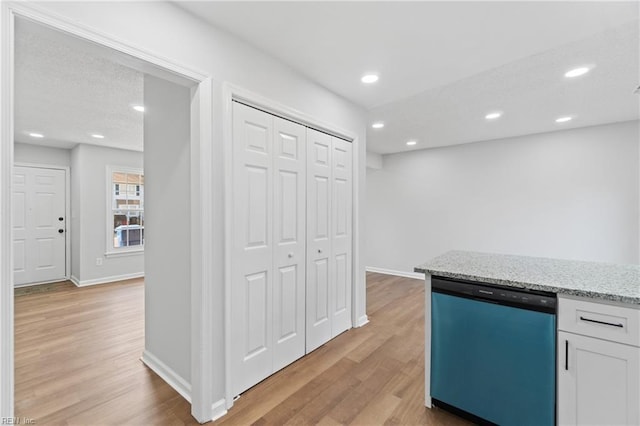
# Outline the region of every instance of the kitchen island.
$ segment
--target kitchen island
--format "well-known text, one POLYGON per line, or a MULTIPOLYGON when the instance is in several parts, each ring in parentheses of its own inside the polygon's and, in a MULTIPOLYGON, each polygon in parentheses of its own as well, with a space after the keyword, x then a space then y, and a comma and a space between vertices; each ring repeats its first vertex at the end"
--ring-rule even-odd
MULTIPOLYGON (((553 349, 557 384, 557 424, 640 424, 640 266, 576 261, 459 251, 451 251, 415 268, 416 272, 426 273, 425 302, 425 406, 432 407, 432 338, 434 314, 437 323, 441 323, 442 310, 432 311, 432 305, 442 292, 453 294, 451 290, 462 283, 481 284, 491 293, 502 294, 503 298, 513 297, 515 301, 500 314, 510 318, 510 310, 519 306, 520 298, 528 300, 550 296, 557 297, 557 320, 553 324, 555 333, 553 349), (432 295, 432 281, 438 286, 432 295)), ((440 330, 434 338, 441 345, 443 334, 440 330)), ((479 299, 469 293, 464 299, 479 299)), ((442 375, 442 370, 436 370, 437 375, 442 375)))

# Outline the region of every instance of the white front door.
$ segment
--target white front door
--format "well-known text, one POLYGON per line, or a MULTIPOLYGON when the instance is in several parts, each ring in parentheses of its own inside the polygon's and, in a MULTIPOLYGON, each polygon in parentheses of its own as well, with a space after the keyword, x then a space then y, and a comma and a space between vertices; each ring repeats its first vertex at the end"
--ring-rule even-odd
POLYGON ((14 170, 12 194, 12 202, 13 210, 12 217, 14 264, 14 284, 17 286, 26 284, 62 280, 66 278, 66 217, 65 170, 16 166, 14 170))

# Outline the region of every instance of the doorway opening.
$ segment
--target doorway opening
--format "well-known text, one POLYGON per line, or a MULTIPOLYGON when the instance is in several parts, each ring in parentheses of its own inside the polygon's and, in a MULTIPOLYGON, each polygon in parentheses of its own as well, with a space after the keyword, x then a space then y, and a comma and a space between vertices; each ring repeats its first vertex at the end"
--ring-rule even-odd
MULTIPOLYGON (((15 20, 15 66, 14 175, 23 175, 24 188, 19 187, 21 179, 14 177, 12 229, 25 225, 24 239, 12 241, 16 272, 32 274, 14 281, 28 285, 65 279, 69 281, 49 286, 46 298, 41 291, 15 298, 15 349, 16 415, 44 423, 70 415, 77 420, 97 407, 114 404, 113 415, 125 415, 118 407, 117 391, 122 403, 147 386, 151 395, 166 384, 138 361, 143 352, 153 359, 150 348, 160 350, 157 340, 163 316, 152 303, 144 309, 145 299, 172 296, 164 287, 170 278, 187 295, 180 301, 189 308, 192 233, 191 192, 193 149, 201 144, 200 131, 192 122, 201 123, 199 101, 211 96, 198 90, 203 79, 187 78, 143 60, 16 15, 15 20), (53 210, 53 192, 40 201, 41 188, 26 188, 51 179, 41 172, 65 169, 64 214, 53 210), (28 234, 26 217, 47 217, 53 235, 42 238, 28 234), (37 276, 39 263, 30 259, 35 253, 38 260, 64 259, 55 275, 37 276), (104 344, 109 338, 126 336, 127 344, 104 344), (176 279, 163 268, 179 270, 181 279, 176 279), (123 394, 124 383, 134 384, 128 397, 123 394), (62 245, 53 246, 54 237, 62 237, 62 245), (35 250, 19 250, 28 241, 35 250), (17 203, 21 188, 25 203, 17 203), (174 258, 174 264, 165 266, 167 258, 174 258), (21 208, 23 220, 14 219, 21 208), (43 336, 55 340, 43 344, 43 336), (108 368, 95 369, 96 362, 108 368), (34 321, 33 312, 39 312, 39 319, 34 321), (91 386, 83 391, 81 383, 91 386)), ((177 373, 190 380, 189 365, 177 373)), ((34 229, 46 228, 38 220, 29 222, 34 229)), ((200 345, 187 339, 186 345, 200 345)))

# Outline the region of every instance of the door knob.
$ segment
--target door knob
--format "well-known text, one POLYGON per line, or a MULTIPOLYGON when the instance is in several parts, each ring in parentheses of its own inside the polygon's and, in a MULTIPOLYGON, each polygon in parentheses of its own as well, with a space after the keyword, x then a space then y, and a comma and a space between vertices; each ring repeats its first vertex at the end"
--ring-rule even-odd
POLYGON ((63 217, 59 217, 58 219, 59 221, 63 221, 65 219, 63 217))
POLYGON ((293 255, 295 254, 291 253, 288 253, 288 258, 293 258, 293 255))
POLYGON ((58 233, 62 234, 64 231, 63 229, 58 229, 58 233))

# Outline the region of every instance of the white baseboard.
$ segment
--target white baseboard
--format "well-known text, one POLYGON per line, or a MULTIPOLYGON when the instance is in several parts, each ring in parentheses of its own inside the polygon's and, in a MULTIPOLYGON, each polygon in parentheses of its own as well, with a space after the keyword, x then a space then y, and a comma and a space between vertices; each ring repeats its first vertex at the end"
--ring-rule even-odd
POLYGON ((366 314, 357 319, 356 328, 362 327, 368 323, 369 323, 368 317, 366 314))
POLYGON ((78 287, 81 287, 95 285, 109 283, 131 279, 139 278, 144 277, 144 272, 140 272, 136 273, 111 276, 88 280, 80 280, 74 276, 71 276, 70 280, 78 287))
POLYGON ((18 284, 14 284, 14 288, 18 288, 35 286, 40 285, 54 283, 60 282, 64 282, 68 280, 68 278, 64 277, 65 278, 58 279, 39 282, 28 283, 18 284))
MULTIPOLYGON (((191 404, 191 388, 190 384, 169 367, 148 351, 145 350, 141 358, 142 362, 159 376, 186 400, 191 404)), ((211 409, 211 420, 214 421, 227 414, 226 401, 224 398, 213 403, 211 409)))
POLYGON ((168 384, 190 403, 191 403, 191 385, 173 370, 148 351, 144 350, 141 361, 159 376, 168 384))
POLYGON ((372 267, 366 267, 366 272, 371 272, 402 277, 425 280, 425 274, 423 273, 410 272, 394 270, 382 268, 372 267))
POLYGON ((226 400, 223 398, 213 403, 212 408, 212 421, 214 421, 227 414, 226 404, 226 400))

